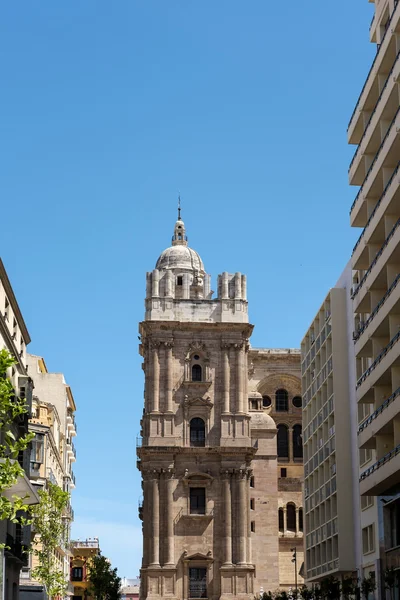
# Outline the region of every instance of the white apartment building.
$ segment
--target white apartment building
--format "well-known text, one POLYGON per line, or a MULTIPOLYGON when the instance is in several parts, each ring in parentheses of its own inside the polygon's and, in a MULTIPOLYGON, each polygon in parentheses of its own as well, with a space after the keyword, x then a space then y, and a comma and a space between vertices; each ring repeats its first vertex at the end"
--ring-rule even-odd
POLYGON ((358 404, 359 426, 358 438, 361 466, 360 479, 363 564, 363 575, 373 571, 382 597, 385 584, 385 569, 393 567, 397 572, 396 594, 399 590, 400 548, 400 401, 400 331, 400 207, 400 3, 396 0, 377 0, 370 30, 370 41, 375 43, 377 51, 355 107, 348 129, 348 142, 357 146, 349 171, 350 184, 360 186, 350 212, 351 226, 363 228, 353 251, 351 262, 353 271, 354 349, 356 360, 356 400, 358 404))
POLYGON ((308 583, 316 582, 330 575, 340 578, 356 572, 360 562, 358 467, 356 432, 356 406, 354 398, 354 360, 352 356, 352 314, 350 298, 351 272, 349 264, 334 288, 330 289, 301 343, 302 364, 303 420, 303 435, 305 479, 304 483, 305 529, 306 543, 305 578, 308 583))

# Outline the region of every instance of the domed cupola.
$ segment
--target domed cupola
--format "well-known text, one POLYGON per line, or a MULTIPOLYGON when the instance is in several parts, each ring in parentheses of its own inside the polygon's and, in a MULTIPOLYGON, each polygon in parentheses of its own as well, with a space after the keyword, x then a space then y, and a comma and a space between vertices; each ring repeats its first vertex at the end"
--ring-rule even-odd
POLYGON ((192 275, 191 280, 191 285, 195 277, 200 283, 205 274, 204 265, 198 253, 188 246, 188 239, 186 233, 185 225, 181 217, 181 209, 179 205, 178 212, 178 219, 175 224, 174 231, 172 238, 172 245, 163 251, 157 261, 155 268, 160 271, 173 270, 175 275, 179 277, 185 273, 189 273, 192 275))

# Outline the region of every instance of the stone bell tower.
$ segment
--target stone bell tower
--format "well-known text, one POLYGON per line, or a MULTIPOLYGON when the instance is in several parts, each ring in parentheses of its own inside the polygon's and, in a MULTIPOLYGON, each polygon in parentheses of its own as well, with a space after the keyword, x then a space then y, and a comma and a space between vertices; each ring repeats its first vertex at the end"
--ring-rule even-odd
POLYGON ((254 598, 256 566, 253 556, 263 556, 262 548, 252 550, 251 490, 256 472, 260 491, 264 487, 273 499, 267 503, 272 510, 263 516, 264 535, 257 535, 271 552, 271 560, 260 568, 274 590, 278 583, 278 555, 276 485, 276 428, 272 419, 261 412, 254 417, 249 410, 248 390, 248 360, 249 340, 253 327, 249 324, 245 276, 239 273, 229 274, 225 272, 219 276, 217 297, 213 298, 209 277, 199 255, 188 246, 185 228, 179 212, 170 247, 162 252, 153 271, 147 274, 145 319, 140 325, 141 342, 140 351, 144 359, 145 387, 141 445, 137 450, 139 468, 142 474, 143 502, 140 512, 143 523, 143 556, 141 574, 141 600, 202 598, 217 599, 254 598), (266 467, 265 457, 271 459, 266 467))

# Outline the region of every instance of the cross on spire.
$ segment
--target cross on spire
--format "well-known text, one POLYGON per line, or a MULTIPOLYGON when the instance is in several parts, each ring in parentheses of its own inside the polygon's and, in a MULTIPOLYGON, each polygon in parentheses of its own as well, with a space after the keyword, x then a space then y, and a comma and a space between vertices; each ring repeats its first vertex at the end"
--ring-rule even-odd
POLYGON ((178 199, 178 220, 181 220, 181 201, 180 194, 179 192, 178 199))

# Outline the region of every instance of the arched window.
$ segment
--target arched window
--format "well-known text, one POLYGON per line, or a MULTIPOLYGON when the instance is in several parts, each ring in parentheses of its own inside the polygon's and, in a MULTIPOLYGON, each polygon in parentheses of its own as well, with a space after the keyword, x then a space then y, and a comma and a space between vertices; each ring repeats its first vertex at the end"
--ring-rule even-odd
POLYGON ((293 426, 292 436, 293 450, 293 459, 303 459, 302 432, 302 426, 298 424, 293 426))
POLYGON ((299 508, 299 531, 303 532, 303 508, 299 508))
POLYGON ((278 515, 278 523, 279 531, 283 532, 284 530, 284 517, 283 508, 279 508, 278 515))
POLYGON ((263 399, 263 408, 267 408, 270 407, 272 402, 270 397, 268 396, 263 396, 262 401, 263 399))
POLYGON ((280 389, 276 391, 275 396, 275 408, 277 412, 281 412, 288 411, 288 393, 285 389, 280 389))
POLYGON ((277 436, 277 452, 278 458, 284 458, 288 460, 289 456, 288 429, 286 425, 280 423, 277 427, 278 431, 277 436))
POLYGON ((287 530, 296 532, 296 517, 295 506, 292 504, 287 504, 287 530))
POLYGON ((190 446, 195 447, 205 447, 205 425, 204 421, 200 418, 195 418, 191 419, 190 424, 190 446))
POLYGON ((192 381, 202 381, 202 367, 198 364, 194 364, 192 367, 192 381))

